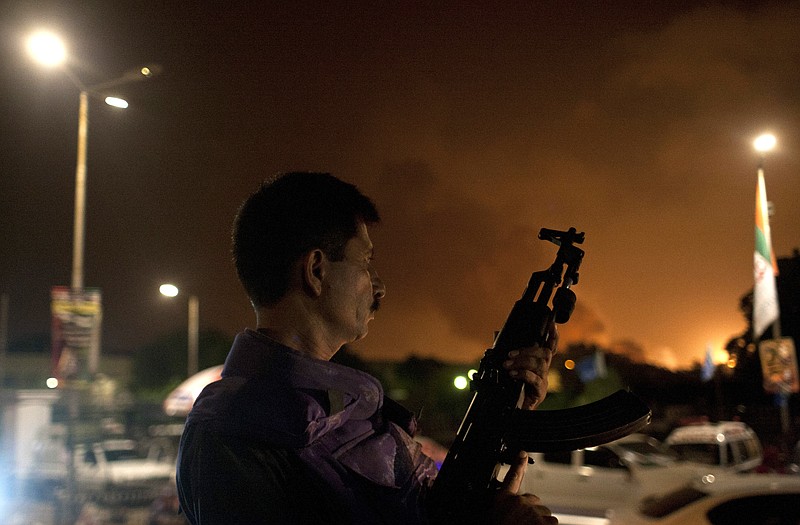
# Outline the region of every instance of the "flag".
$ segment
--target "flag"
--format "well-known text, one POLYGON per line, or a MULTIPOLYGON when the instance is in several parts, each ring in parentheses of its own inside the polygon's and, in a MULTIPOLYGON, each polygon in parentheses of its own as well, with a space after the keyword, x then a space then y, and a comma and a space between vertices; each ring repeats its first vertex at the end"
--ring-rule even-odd
POLYGON ((713 361, 712 354, 712 350, 709 344, 706 350, 705 360, 702 366, 701 373, 701 377, 703 382, 707 382, 713 378, 715 371, 715 365, 713 361))
POLYGON ((755 217, 754 283, 753 304, 753 337, 757 340, 765 330, 779 318, 779 305, 775 278, 778 272, 777 263, 772 248, 767 207, 767 202, 763 171, 759 170, 758 177, 756 200, 755 217))
POLYGON ((575 370, 583 383, 587 383, 596 379, 606 377, 607 371, 604 352, 597 351, 592 355, 581 360, 576 363, 575 370))

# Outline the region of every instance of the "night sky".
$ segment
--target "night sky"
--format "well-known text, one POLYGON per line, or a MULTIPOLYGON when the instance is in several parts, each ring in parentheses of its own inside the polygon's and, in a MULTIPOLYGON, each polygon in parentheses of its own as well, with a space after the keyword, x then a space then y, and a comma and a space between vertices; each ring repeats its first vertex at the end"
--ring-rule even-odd
POLYGON ((0 5, 0 291, 9 294, 9 336, 12 343, 49 331, 49 289, 70 282, 78 92, 62 71, 44 69, 25 55, 24 36, 42 26, 60 34, 69 47, 72 70, 87 84, 103 82, 141 65, 161 64, 160 76, 115 91, 131 103, 126 111, 111 108, 94 98, 90 104, 85 285, 103 290, 103 352, 130 352, 186 325, 186 294, 171 300, 159 296, 157 286, 168 280, 199 297, 201 330, 216 328, 232 335, 255 322, 230 260, 229 231, 238 204, 267 176, 287 170, 327 171, 356 184, 378 204, 384 223, 372 232, 378 269, 388 294, 358 351, 367 359, 402 359, 412 354, 476 363, 532 273, 551 264, 557 247, 535 239, 540 227, 586 231, 585 258, 576 292, 579 304, 571 322, 561 329, 563 341, 590 340, 659 365, 686 368, 746 329, 738 299, 751 288, 757 155, 751 141, 764 130, 778 136, 778 147, 765 160, 767 196, 774 206, 771 237, 778 257, 789 256, 800 243, 800 2, 463 2, 240 2, 166 1, 28 2, 7 0, 0 5))

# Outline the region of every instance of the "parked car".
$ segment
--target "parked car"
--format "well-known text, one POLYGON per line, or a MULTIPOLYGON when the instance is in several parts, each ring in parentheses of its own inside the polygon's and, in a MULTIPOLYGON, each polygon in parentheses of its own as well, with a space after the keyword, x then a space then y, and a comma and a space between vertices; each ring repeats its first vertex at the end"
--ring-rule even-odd
POLYGON ((644 466, 657 466, 655 465, 667 466, 672 464, 679 459, 677 454, 662 443, 657 439, 649 435, 638 433, 634 433, 603 446, 615 451, 626 463, 631 464, 633 463, 644 466))
POLYGON ((702 465, 705 471, 718 473, 723 471, 744 472, 754 471, 763 461, 763 453, 760 441, 754 431, 744 423, 729 421, 727 422, 694 424, 676 428, 666 438, 665 443, 682 461, 702 465))
POLYGON ((575 451, 530 454, 535 463, 528 467, 520 491, 536 494, 555 513, 588 516, 603 516, 608 509, 635 501, 649 494, 680 486, 698 475, 696 471, 675 461, 658 441, 641 434, 637 434, 603 445, 575 451))
POLYGON ((800 523, 800 478, 788 475, 751 473, 719 477, 711 475, 671 491, 646 497, 632 505, 615 509, 607 514, 610 525, 732 525, 745 523, 749 525, 795 525, 800 523))
MULTIPOLYGON (((75 480, 80 490, 109 503, 131 503, 135 501, 149 501, 163 485, 174 479, 175 466, 173 462, 160 461, 148 457, 140 451, 136 441, 129 439, 105 439, 75 444, 73 452, 73 463, 75 480)), ((66 486, 69 455, 63 430, 56 426, 49 429, 34 445, 33 465, 27 476, 28 484, 38 491, 46 487, 62 488, 66 486)))

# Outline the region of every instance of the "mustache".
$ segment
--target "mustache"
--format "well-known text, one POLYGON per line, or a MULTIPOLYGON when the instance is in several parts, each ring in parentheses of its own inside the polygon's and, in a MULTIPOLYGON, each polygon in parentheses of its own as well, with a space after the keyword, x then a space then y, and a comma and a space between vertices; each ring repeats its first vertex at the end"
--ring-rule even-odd
POLYGON ((378 311, 380 307, 380 300, 379 298, 375 298, 371 306, 371 311, 374 312, 378 311))

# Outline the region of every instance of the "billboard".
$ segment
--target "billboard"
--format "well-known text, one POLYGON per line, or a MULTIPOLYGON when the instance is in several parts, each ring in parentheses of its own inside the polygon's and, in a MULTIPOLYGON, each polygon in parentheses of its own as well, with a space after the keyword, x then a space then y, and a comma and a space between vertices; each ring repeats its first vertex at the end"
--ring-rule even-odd
POLYGON ((798 379, 798 373, 797 360, 794 342, 790 336, 781 338, 762 341, 759 346, 759 352, 763 375, 763 383, 766 393, 781 393, 785 394, 791 392, 796 393, 800 392, 800 383, 798 379))
POLYGON ((100 336, 102 315, 101 294, 99 289, 91 288, 76 291, 64 286, 56 286, 51 289, 51 338, 52 374, 60 380, 86 380, 96 373, 100 352, 100 336))

